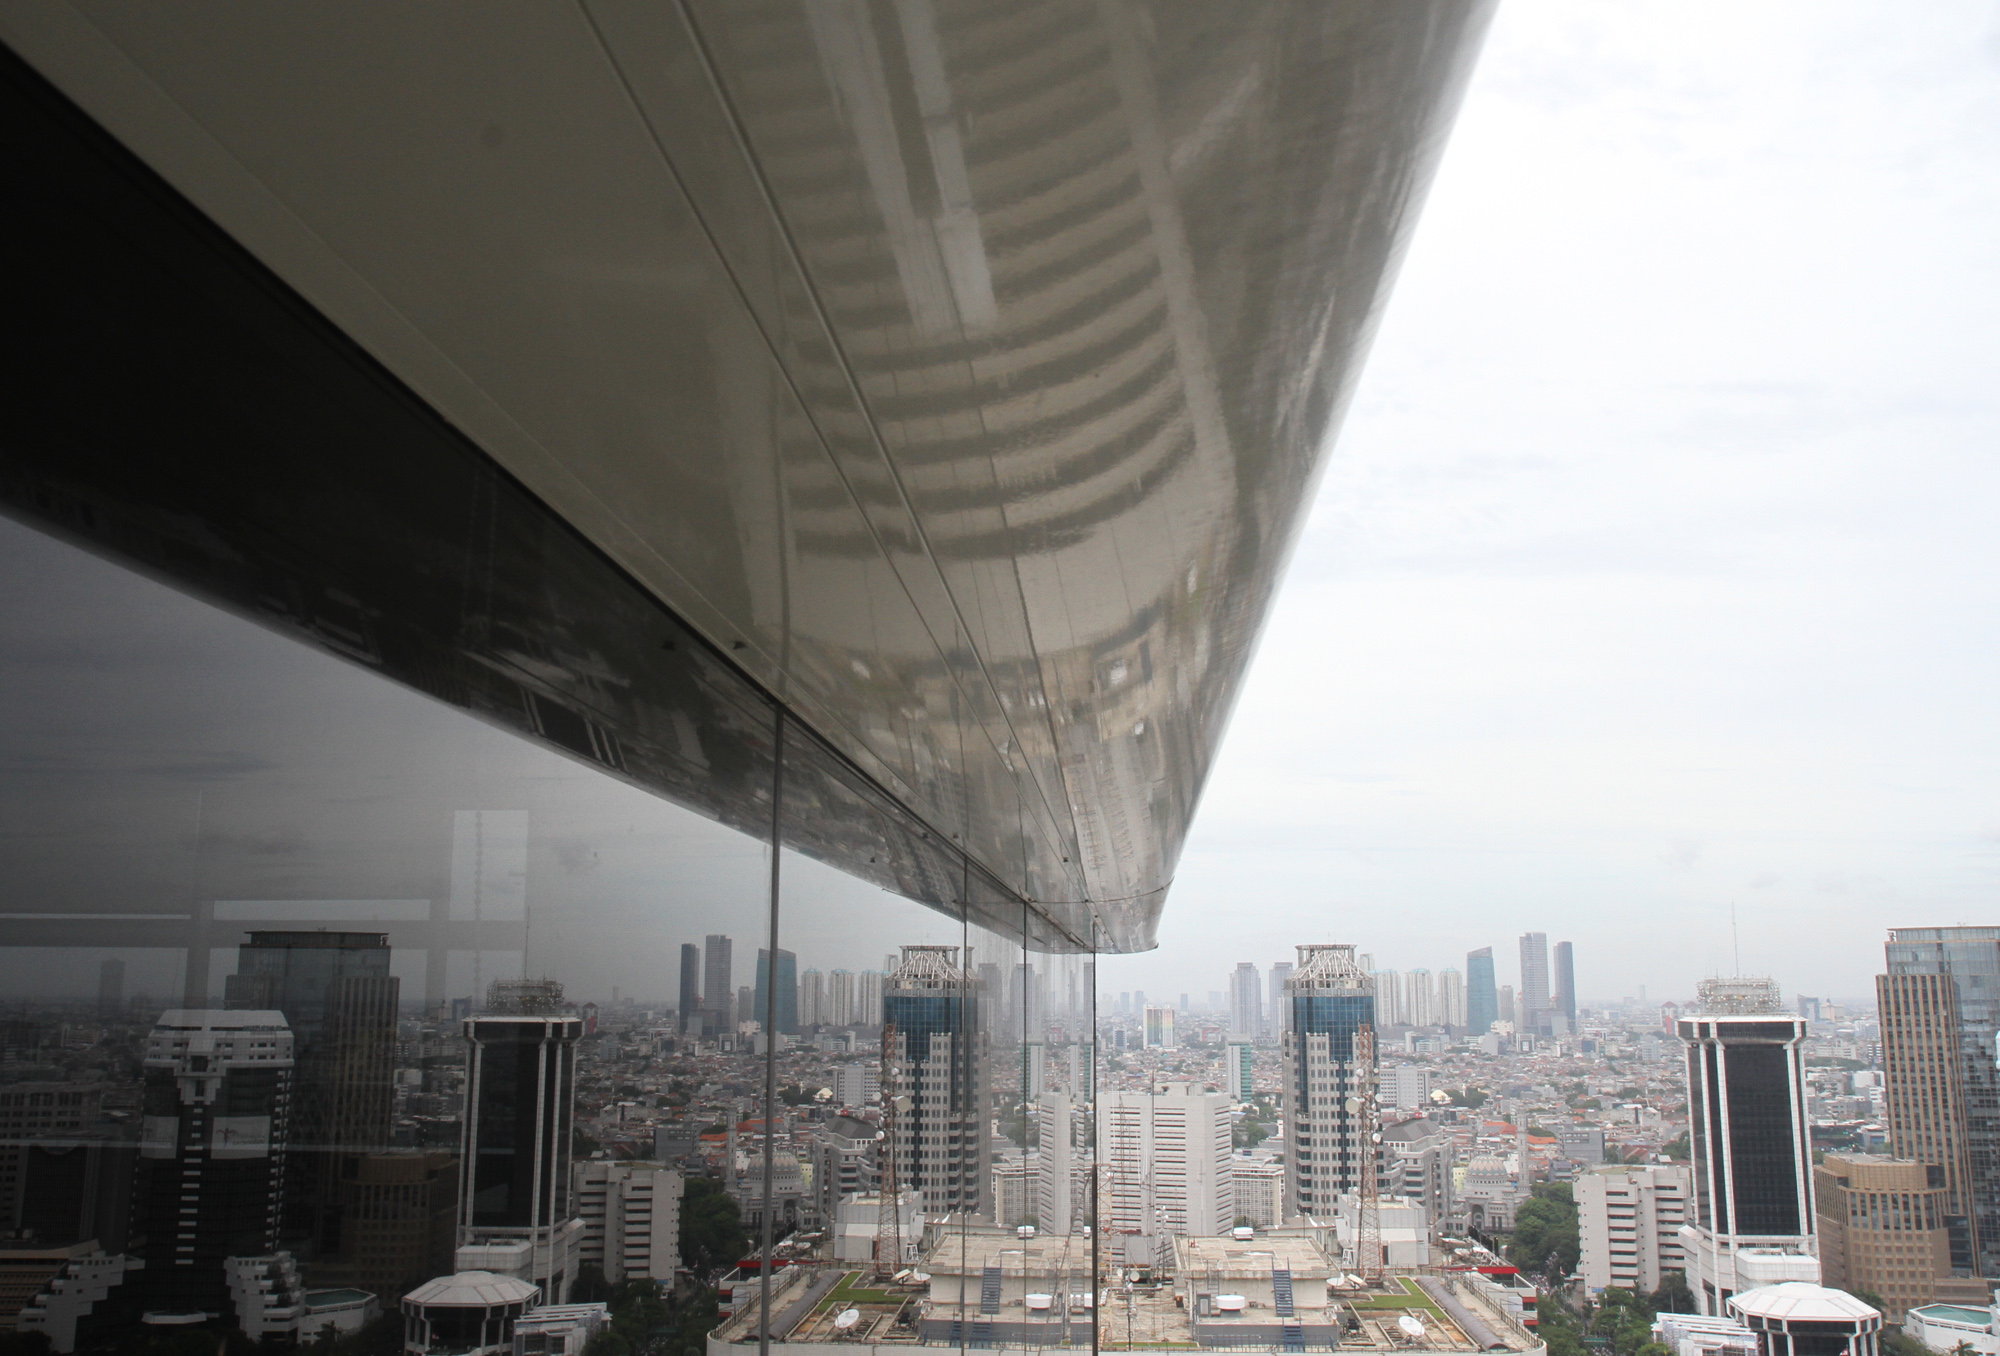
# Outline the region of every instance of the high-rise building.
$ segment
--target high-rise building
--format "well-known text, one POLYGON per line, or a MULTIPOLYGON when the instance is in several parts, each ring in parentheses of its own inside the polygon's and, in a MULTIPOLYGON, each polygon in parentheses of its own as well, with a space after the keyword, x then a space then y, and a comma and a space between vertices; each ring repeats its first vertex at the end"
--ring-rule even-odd
POLYGON ((1466 1001, 1467 997, 1464 977, 1458 969, 1449 967, 1439 972, 1437 979, 1437 999, 1439 1014, 1439 1024, 1455 1030, 1463 1030, 1467 1025, 1466 1001))
POLYGON ((1231 1134, 1227 1099, 1188 1083, 1166 1083, 1149 1090, 1114 1090, 1103 1093, 1097 1106, 1098 1160, 1109 1169, 1110 1202, 1099 1201, 1101 1226, 1114 1234, 1130 1232, 1210 1237, 1228 1232, 1235 1218, 1230 1164, 1231 1134))
POLYGON ((1175 1009, 1164 1005, 1147 1005, 1143 1013, 1143 1043, 1146 1048, 1176 1049, 1175 1022, 1175 1009))
POLYGON ((173 1314, 230 1313, 226 1258, 272 1256, 278 1249, 293 1070, 293 1041, 283 1013, 275 1010, 168 1010, 161 1015, 148 1038, 143 1061, 142 1134, 133 1227, 146 1268, 137 1276, 145 1310, 173 1314))
POLYGON ((109 1017, 122 1013, 124 1009, 125 962, 121 959, 107 958, 100 963, 98 1010, 100 1016, 109 1017))
POLYGON ((724 1034, 734 1029, 735 987, 733 977, 733 942, 729 936, 709 933, 705 940, 703 956, 703 978, 702 1001, 704 1033, 710 1035, 724 1034))
MULTIPOLYGON (((1872 1154, 1828 1152, 1813 1173, 1822 1284, 1838 1289, 1870 1292, 1881 1298, 1888 1319, 1899 1323, 1908 1309, 1937 1301, 1939 1280, 1952 1275, 1951 1242, 1946 1221, 1952 1214, 1942 1168, 1914 1161, 1872 1154)), ((1974 1281, 1970 1284, 1975 1296, 1985 1283, 1974 1281)))
POLYGON ((879 1023, 883 1009, 884 984, 885 976, 882 972, 867 970, 859 973, 855 978, 855 998, 853 1024, 867 1026, 879 1023))
POLYGON ((1578 1173, 1572 1188, 1578 1216, 1581 1274, 1593 1295, 1612 1285, 1646 1295, 1659 1289, 1663 1272, 1687 1269, 1681 1231, 1687 1223, 1692 1174, 1686 1165, 1615 1166, 1578 1173))
POLYGON ((339 1189, 344 1165, 358 1155, 384 1152, 390 1147, 399 981, 391 975, 388 937, 380 932, 258 931, 239 947, 237 971, 225 979, 225 1009, 283 1012, 293 1037, 293 1064, 286 1200, 280 1240, 307 1264, 342 1259, 344 1218, 339 1189))
POLYGON ((1077 1165, 1074 1150, 1073 1098, 1062 1092, 1046 1092, 1035 1102, 1039 1145, 1036 1157, 1036 1214, 1039 1231, 1058 1236, 1070 1236, 1083 1213, 1077 1209, 1077 1165))
POLYGON ((1806 1034, 1804 1021, 1783 1009, 1777 984, 1765 977, 1703 980, 1694 1012, 1681 1014, 1677 1031, 1685 1045, 1695 1212, 1683 1236, 1689 1283, 1704 1313, 1720 1316, 1737 1291, 1786 1280, 1818 1281, 1814 1250, 1810 1171, 1812 1165, 1800 1049, 1806 1034))
POLYGON ((763 1027, 763 1016, 756 1001, 756 991, 752 985, 744 985, 738 987, 734 1008, 734 1027, 739 1033, 748 1029, 750 1023, 755 1023, 763 1027))
POLYGON ((857 1024, 855 974, 842 968, 828 972, 826 983, 826 1023, 839 1029, 857 1024))
POLYGON ((1275 1040, 1282 1036, 1287 1006, 1284 1001, 1285 992, 1284 985, 1294 968, 1294 962, 1280 961, 1273 964, 1269 969, 1267 977, 1268 989, 1268 1002, 1264 1016, 1264 1026, 1265 1034, 1275 1040))
POLYGON ((677 1025, 681 1034, 698 1036, 702 1034, 702 1024, 700 1020, 702 969, 701 948, 691 943, 683 943, 680 950, 679 990, 677 1008, 677 1025))
POLYGON ((1554 989, 1552 1004, 1554 1012, 1565 1019, 1566 1029, 1573 1028, 1576 1016, 1576 998, 1573 947, 1571 941, 1563 941, 1556 944, 1554 952, 1554 989))
POLYGON ((1231 1035, 1254 1039, 1262 1033, 1260 977, 1254 962, 1240 962, 1229 977, 1230 1027, 1231 1035))
MULTIPOLYGON (((776 954, 775 1031, 784 1034, 795 1034, 799 1031, 797 962, 795 954, 780 948, 776 954)), ((753 1000, 753 1018, 768 1030, 772 1025, 770 1000, 773 996, 769 991, 772 983, 770 953, 761 947, 757 954, 753 1000)))
POLYGON ((976 985, 956 963, 959 947, 911 944, 902 948, 902 960, 884 982, 882 1021, 895 1027, 893 1042, 884 1030, 886 1077, 882 1096, 897 1098, 893 1150, 898 1189, 919 1191, 926 1212, 977 1214, 986 1207, 987 1092, 981 1070, 981 996, 976 985))
POLYGON ((572 1168, 576 1048, 582 1034, 580 1018, 560 1015, 561 986, 544 984, 544 992, 509 1005, 528 1010, 483 1014, 463 1023, 469 1056, 461 1161, 457 1269, 489 1271, 512 1276, 539 1286, 545 1303, 563 1303, 575 1274, 582 1226, 573 1209, 572 1168))
POLYGON ((1287 987, 1292 1013, 1282 1048, 1282 1109, 1287 1144, 1285 1214, 1333 1217, 1341 1192, 1358 1190, 1364 1165, 1372 1158, 1373 1124, 1367 1124, 1356 1095, 1373 1076, 1373 1068, 1357 1068, 1354 1046, 1356 1033, 1376 1027, 1372 979, 1357 966, 1352 945, 1300 945, 1299 963, 1287 987))
POLYGON ((1500 1016, 1492 947, 1485 947, 1468 952, 1466 964, 1466 1025, 1473 1035, 1485 1034, 1500 1016))
POLYGON ((1496 1007, 1501 1021, 1515 1025, 1516 1031, 1521 1029, 1519 1021, 1514 987, 1510 985, 1499 985, 1496 992, 1496 1007))
POLYGON ((2000 1075, 2000 927, 1892 928, 1886 945, 1887 973, 1878 979, 1878 1005, 1885 1074, 1885 1097, 1893 1153, 1943 1169, 1953 1276, 2000 1276, 2000 1075))
POLYGON ((1370 974, 1374 1003, 1375 1022, 1384 1029, 1404 1024, 1406 1020, 1403 1008, 1403 987, 1401 975, 1395 970, 1376 970, 1370 974))
POLYGON ((1550 978, 1548 949, 1546 933, 1528 931, 1519 939, 1520 985, 1517 1001, 1517 1024, 1522 1031, 1534 1034, 1547 1034, 1550 1008, 1550 978))
POLYGON ((679 1214, 685 1184, 679 1172, 646 1164, 599 1161, 578 1162, 573 1168, 575 1197, 582 1227, 578 1247, 578 1265, 595 1264, 612 1285, 631 1280, 673 1281, 678 1265, 679 1214))
POLYGON ((1225 1084, 1224 1090, 1236 1103, 1247 1103, 1253 1101, 1254 1089, 1253 1077, 1255 1048, 1253 1042, 1240 1038, 1231 1038, 1226 1045, 1224 1073, 1225 1084))
POLYGON ((1430 970, 1417 969, 1409 972, 1404 979, 1405 1019, 1411 1025, 1425 1027, 1442 1024, 1435 1012, 1435 987, 1430 970))
POLYGON ((799 975, 797 995, 797 1008, 798 1024, 802 1030, 828 1024, 825 975, 816 968, 810 968, 799 975))

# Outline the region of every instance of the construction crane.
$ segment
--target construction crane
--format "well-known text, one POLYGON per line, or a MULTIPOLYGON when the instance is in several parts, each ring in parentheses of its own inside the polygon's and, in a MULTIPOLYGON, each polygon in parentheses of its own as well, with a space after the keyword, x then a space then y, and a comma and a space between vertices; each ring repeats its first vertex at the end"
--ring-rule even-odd
POLYGON ((882 1030, 880 1087, 882 1107, 882 1139, 877 1230, 874 1246, 874 1267, 878 1277, 891 1277, 902 1268, 902 1255, 900 1207, 900 1181, 897 1169, 897 1139, 900 1112, 908 1100, 900 1091, 896 1046, 897 1036, 895 1023, 887 1022, 882 1030))
POLYGON ((1369 1283, 1380 1281, 1384 1268, 1380 1224, 1380 1205, 1377 1155, 1380 1138, 1377 1107, 1375 1033, 1372 1024, 1359 1026, 1352 1039, 1353 1094, 1346 1104, 1352 1120, 1358 1123, 1359 1199, 1357 1257, 1359 1273, 1369 1283))

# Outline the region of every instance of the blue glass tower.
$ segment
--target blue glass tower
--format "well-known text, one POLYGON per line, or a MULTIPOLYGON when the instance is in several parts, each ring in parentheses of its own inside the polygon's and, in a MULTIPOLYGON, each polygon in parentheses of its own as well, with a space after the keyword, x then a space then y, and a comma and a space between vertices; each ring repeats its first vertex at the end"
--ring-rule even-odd
POLYGON ((957 964, 957 946, 904 946, 900 963, 884 980, 883 1015, 885 1030, 883 1097, 895 1100, 894 1150, 899 1189, 919 1191, 925 1212, 977 1214, 985 1210, 986 1095, 979 1069, 979 988, 957 964), (886 1033, 893 1024, 893 1043, 886 1033))
MULTIPOLYGON (((796 1034, 799 1030, 797 964, 795 953, 780 948, 776 954, 776 1031, 785 1034, 796 1034)), ((765 1023, 769 1011, 769 988, 772 966, 768 949, 760 948, 757 955, 754 998, 755 1020, 765 1023)))
POLYGON ((1499 1017, 1498 998, 1492 947, 1483 947, 1468 953, 1466 967, 1467 1003, 1467 1027, 1473 1036, 1485 1034, 1499 1017))

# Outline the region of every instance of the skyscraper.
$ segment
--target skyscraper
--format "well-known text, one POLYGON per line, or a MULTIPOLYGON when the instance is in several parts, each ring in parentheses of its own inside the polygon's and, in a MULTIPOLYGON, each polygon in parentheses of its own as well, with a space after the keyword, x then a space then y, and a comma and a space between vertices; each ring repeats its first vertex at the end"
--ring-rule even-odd
POLYGON ((1037 1224, 1042 1233, 1065 1237, 1072 1233, 1077 1220, 1073 1105, 1071 1095, 1061 1092, 1044 1092, 1036 1103, 1039 1143, 1036 1159, 1037 1224))
POLYGON ((1700 983, 1696 1011, 1682 1014, 1676 1027, 1687 1048, 1687 1080, 1695 1217, 1688 1230, 1689 1283, 1704 1313, 1722 1316, 1726 1302, 1738 1291, 1787 1280, 1818 1281, 1810 1182, 1812 1161, 1800 1049, 1807 1031, 1803 1020, 1782 1010, 1777 983, 1765 978, 1710 979, 1700 983))
POLYGON ((343 1219, 338 1188, 344 1161, 390 1148, 399 981, 389 973, 391 952, 385 933, 326 931, 254 931, 239 948, 237 971, 225 979, 225 1009, 248 1011, 278 1010, 284 1014, 293 1040, 288 1180, 281 1238, 303 1261, 332 1260, 341 1256, 343 1219))
MULTIPOLYGON (((776 975, 776 1032, 794 1035, 799 1031, 797 962, 794 953, 780 948, 777 952, 776 975)), ((772 1025, 769 988, 771 963, 769 951, 761 947, 757 954, 753 1000, 754 1008, 752 1019, 768 1028, 772 1025)))
POLYGON ((581 1018, 561 1015, 562 987, 545 981, 535 988, 520 985, 511 1001, 489 1005, 513 1009, 472 1017, 462 1025, 469 1053, 461 1161, 458 1268, 507 1274, 541 1287, 544 1303, 563 1303, 574 1274, 582 1225, 570 1203, 576 1045, 583 1035, 581 1018))
POLYGON ((1492 947, 1484 947, 1468 952, 1466 963, 1466 1024, 1472 1035, 1484 1034, 1500 1016, 1492 947))
POLYGON ((892 1041, 885 1030, 883 1098, 897 1098, 893 1151, 899 1189, 919 1191, 925 1212, 979 1214, 985 1207, 987 1096, 981 1069, 981 994, 956 962, 959 947, 913 945, 902 947, 902 960, 884 982, 881 1017, 896 1030, 892 1041))
POLYGON ((1332 1216, 1341 1192, 1358 1189, 1364 1164, 1373 1160, 1369 1141, 1375 1130, 1349 1101, 1372 1071, 1356 1069, 1354 1035, 1375 1025, 1372 979, 1357 966, 1352 945, 1308 945, 1298 947, 1299 963, 1287 986, 1292 1012, 1282 1047, 1282 1110, 1287 1141, 1285 1215, 1332 1216))
POLYGON ((278 1250, 293 1065, 293 1040, 282 1012, 271 1010, 170 1010, 162 1014, 148 1038, 143 1063, 143 1125, 133 1233, 145 1239, 139 1250, 146 1264, 138 1279, 145 1309, 176 1314, 230 1312, 225 1258, 270 1256, 278 1250))
POLYGON ((1230 976, 1230 1029, 1232 1035, 1255 1040, 1261 1033, 1261 1008, 1260 977, 1256 964, 1246 961, 1238 964, 1230 976))
POLYGON ((677 1008, 677 1026, 681 1034, 698 1036, 702 1034, 702 1024, 700 1020, 702 969, 701 948, 691 943, 683 943, 680 949, 679 990, 677 1008))
POLYGON ((1275 1040, 1281 1038, 1288 1009, 1285 999, 1285 983, 1294 969, 1294 963, 1289 961, 1274 962, 1268 972, 1268 1003, 1264 1016, 1264 1026, 1265 1034, 1275 1040))
POLYGON ((1253 1078, 1255 1046, 1246 1039, 1232 1038, 1227 1041, 1225 1049, 1224 1090, 1235 1103, 1250 1103, 1254 1096, 1254 1083, 1253 1078))
POLYGON ((732 941, 727 935, 711 934, 705 938, 702 1001, 704 1034, 712 1035, 723 1034, 734 1030, 735 987, 733 982, 732 941))
POLYGON ((1437 988, 1440 1023, 1457 1031, 1466 1028, 1466 988, 1463 975, 1458 969, 1448 967, 1437 974, 1437 988))
POLYGON ((1889 1127, 1895 1154, 1943 1169, 1952 1270, 1955 1275, 2000 1276, 2000 1083, 1995 1073, 2000 1047, 2000 927, 1892 928, 1886 947, 1887 973, 1877 979, 1889 1127))
POLYGON ((1426 968, 1409 971, 1404 980, 1404 1020, 1414 1026, 1426 1027, 1440 1024, 1440 1019, 1436 1014, 1435 987, 1431 973, 1426 968))
POLYGON ((828 972, 826 984, 826 1023, 835 1027, 847 1027, 857 1023, 855 975, 851 972, 841 968, 828 972))
POLYGON ((1108 1090, 1098 1103, 1099 1161, 1110 1169, 1111 1201, 1099 1203, 1102 1226, 1110 1232, 1211 1237, 1227 1232, 1234 1220, 1228 1098, 1200 1090, 1193 1083, 1166 1083, 1149 1090, 1108 1090))
POLYGON ((1554 1012, 1565 1018, 1566 1028, 1573 1028, 1576 1015, 1575 975, 1572 942, 1563 941, 1556 944, 1554 952, 1554 989, 1552 1005, 1554 1012))
POLYGON ((1530 932, 1522 935, 1519 941, 1520 969, 1521 980, 1517 1000, 1517 1024, 1520 1030, 1532 1034, 1547 1034, 1550 1008, 1550 981, 1548 948, 1546 933, 1530 932))
POLYGON ((827 1024, 827 1008, 825 975, 816 968, 809 968, 800 974, 798 985, 798 1025, 802 1030, 827 1024))

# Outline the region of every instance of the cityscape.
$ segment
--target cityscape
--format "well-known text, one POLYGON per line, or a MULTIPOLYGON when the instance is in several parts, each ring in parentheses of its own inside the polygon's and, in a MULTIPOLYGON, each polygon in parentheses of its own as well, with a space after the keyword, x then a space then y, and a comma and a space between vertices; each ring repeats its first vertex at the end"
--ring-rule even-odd
POLYGON ((0 0, 8 345, 0 434, 0 1356, 2000 1356, 2000 627, 2000 143, 2000 11, 1993 0, 1589 3, 1566 0, 717 0, 347 4, 0 0))

